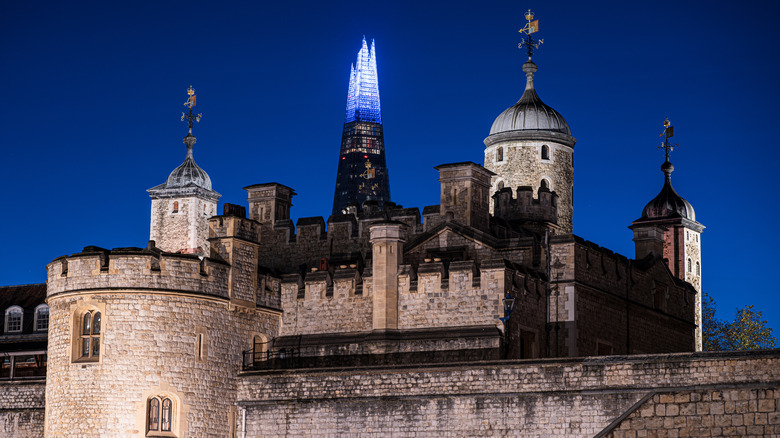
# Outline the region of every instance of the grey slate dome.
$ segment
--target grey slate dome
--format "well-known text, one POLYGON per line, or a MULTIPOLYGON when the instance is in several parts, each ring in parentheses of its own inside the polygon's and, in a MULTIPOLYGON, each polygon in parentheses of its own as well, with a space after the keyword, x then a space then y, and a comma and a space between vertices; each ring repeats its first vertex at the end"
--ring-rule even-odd
POLYGON ((212 184, 210 178, 206 172, 195 163, 193 156, 192 148, 196 138, 190 134, 183 140, 187 145, 187 154, 183 163, 172 171, 165 184, 166 188, 186 187, 192 185, 203 188, 208 190, 212 190, 212 184))
POLYGON ((684 218, 695 222, 695 212, 691 204, 679 195, 672 186, 671 181, 671 174, 675 167, 667 160, 661 167, 665 175, 665 183, 660 193, 644 207, 640 220, 649 219, 684 218))
POLYGON ((495 120, 490 130, 490 135, 511 131, 526 130, 549 131, 557 132, 571 136, 571 131, 568 124, 561 114, 542 102, 535 91, 533 83, 533 74, 539 68, 530 60, 523 65, 523 70, 526 74, 527 80, 525 91, 517 103, 500 114, 495 120))

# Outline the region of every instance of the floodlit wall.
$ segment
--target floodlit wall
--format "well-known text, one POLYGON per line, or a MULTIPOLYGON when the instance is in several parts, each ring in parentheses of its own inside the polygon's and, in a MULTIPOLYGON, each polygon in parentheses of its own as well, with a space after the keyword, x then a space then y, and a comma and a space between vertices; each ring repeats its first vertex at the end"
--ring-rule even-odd
MULTIPOLYGON (((573 437, 596 436, 648 394, 663 390, 670 394, 684 394, 700 388, 719 387, 726 391, 780 384, 780 349, 761 353, 754 352, 621 356, 598 358, 493 362, 458 366, 400 367, 303 371, 274 371, 245 374, 239 385, 238 406, 246 411, 246 436, 301 436, 312 434, 323 436, 368 435, 405 437, 410 436, 540 436, 573 437)), ((778 406, 776 402, 766 417, 777 419, 778 406)), ((648 418, 663 416, 659 411, 653 411, 648 418)))

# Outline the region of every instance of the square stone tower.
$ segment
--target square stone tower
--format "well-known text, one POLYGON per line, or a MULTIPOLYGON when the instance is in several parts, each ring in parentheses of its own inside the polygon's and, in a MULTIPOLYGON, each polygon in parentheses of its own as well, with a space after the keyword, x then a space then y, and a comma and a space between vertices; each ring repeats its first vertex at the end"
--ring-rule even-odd
POLYGON ((217 202, 221 195, 212 190, 210 176, 194 162, 192 149, 196 141, 191 131, 183 140, 187 147, 187 154, 183 163, 171 172, 166 182, 147 190, 152 198, 150 229, 150 239, 155 241, 157 247, 167 252, 209 254, 208 231, 208 219, 217 213, 217 202))

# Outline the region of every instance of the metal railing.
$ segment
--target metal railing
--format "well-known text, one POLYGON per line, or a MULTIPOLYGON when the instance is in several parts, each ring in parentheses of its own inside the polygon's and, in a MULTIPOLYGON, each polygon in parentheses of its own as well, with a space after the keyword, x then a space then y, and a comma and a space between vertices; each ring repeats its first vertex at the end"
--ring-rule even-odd
POLYGON ((261 351, 249 350, 243 351, 243 360, 242 371, 273 369, 289 369, 299 367, 300 357, 300 353, 298 349, 292 348, 282 348, 278 349, 270 349, 266 351, 261 351))

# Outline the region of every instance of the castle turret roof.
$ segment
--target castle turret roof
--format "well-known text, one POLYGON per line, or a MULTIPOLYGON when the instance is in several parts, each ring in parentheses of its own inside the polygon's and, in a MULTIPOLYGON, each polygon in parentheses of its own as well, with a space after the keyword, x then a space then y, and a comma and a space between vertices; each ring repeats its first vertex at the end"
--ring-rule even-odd
POLYGON ((565 134, 571 137, 571 131, 565 119, 555 110, 542 102, 535 90, 532 77, 538 68, 530 59, 523 66, 523 70, 526 74, 527 79, 525 91, 517 103, 500 114, 495 120, 490 131, 490 135, 513 131, 525 131, 529 130, 540 131, 550 131, 565 134))
POLYGON ((683 218, 695 221, 695 213, 692 205, 678 194, 673 187, 671 183, 671 174, 675 167, 667 160, 662 164, 661 169, 665 175, 665 182, 659 194, 644 207, 640 220, 649 219, 683 218))
POLYGON ((184 138, 184 142, 187 146, 187 153, 184 162, 172 171, 166 181, 165 188, 171 188, 184 187, 192 185, 208 190, 212 190, 212 184, 209 175, 195 163, 193 156, 193 145, 197 139, 190 133, 184 138))

